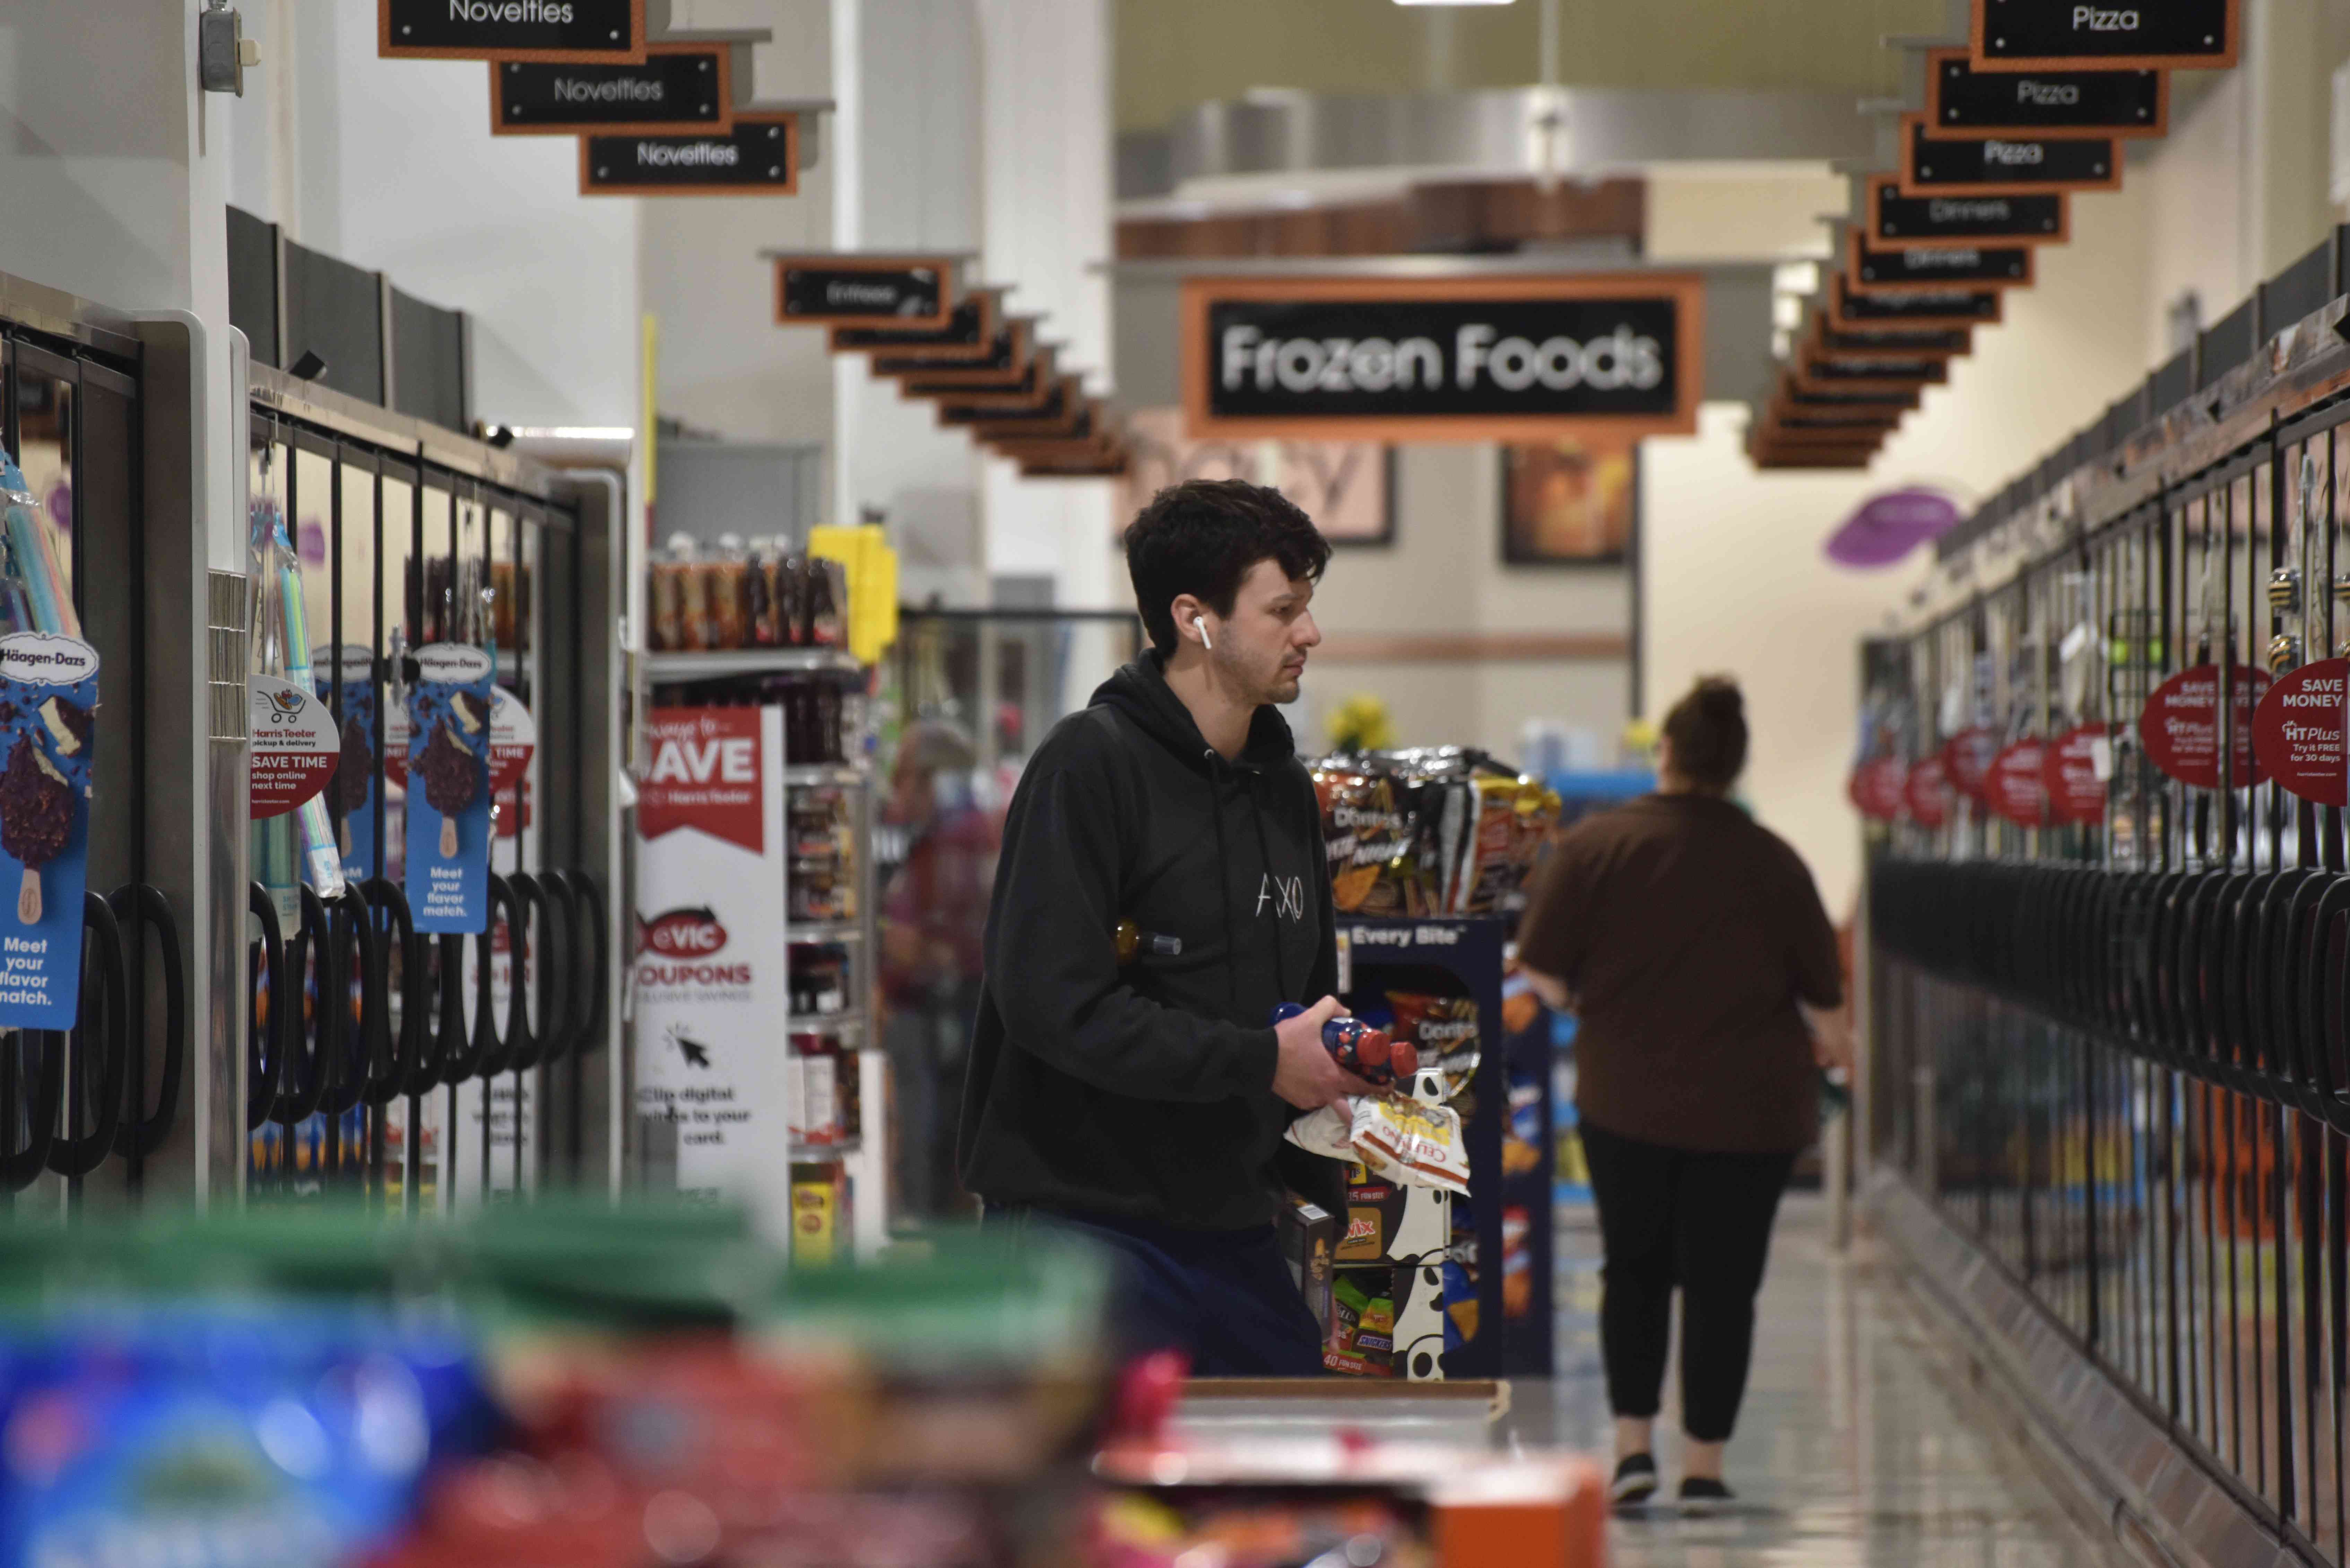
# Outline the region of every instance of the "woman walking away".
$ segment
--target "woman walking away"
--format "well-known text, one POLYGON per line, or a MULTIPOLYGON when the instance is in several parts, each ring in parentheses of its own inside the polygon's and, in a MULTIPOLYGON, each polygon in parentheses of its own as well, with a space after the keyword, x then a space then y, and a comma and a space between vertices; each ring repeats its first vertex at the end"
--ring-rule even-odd
POLYGON ((1794 849, 1725 798, 1744 763, 1749 741, 1741 692, 1730 679, 1708 677, 1673 706, 1663 723, 1656 793, 1579 823, 1561 837, 1535 876, 1520 933, 1520 962, 1544 1000, 1579 1013, 1577 1105, 1604 1249, 1601 1334, 1618 1462, 1612 1495, 1621 1506, 1648 1501, 1659 1485, 1652 1440, 1668 1354, 1672 1290, 1682 1292, 1681 1404, 1686 1439, 1681 1503, 1703 1509, 1731 1498, 1721 1468, 1747 1380, 1755 1309, 1775 1212, 1796 1157, 1817 1135, 1818 1067, 1849 1051, 1839 1022, 1823 1015, 1842 1004, 1842 980, 1835 935, 1808 871, 1794 849))

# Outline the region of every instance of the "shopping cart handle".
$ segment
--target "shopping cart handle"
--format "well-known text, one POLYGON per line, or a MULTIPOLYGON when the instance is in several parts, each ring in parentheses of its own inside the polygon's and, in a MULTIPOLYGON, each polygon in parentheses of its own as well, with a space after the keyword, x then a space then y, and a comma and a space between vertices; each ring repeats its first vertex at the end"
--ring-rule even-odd
MULTIPOLYGON (((95 891, 84 889, 83 929, 89 940, 85 959, 95 958, 99 986, 96 1007, 87 986, 80 992, 75 1033, 79 1035, 77 1061, 95 1063, 98 1084, 94 1126, 87 1135, 60 1131, 50 1143, 47 1168, 68 1179, 88 1176, 112 1153, 121 1126, 129 1040, 129 1015, 122 941, 111 905, 95 891)), ((69 1081, 65 1086, 64 1121, 71 1127, 89 1096, 69 1081)), ((88 1070, 85 1067, 82 1085, 86 1089, 88 1070)))
MULTIPOLYGON (((144 1159, 158 1152, 175 1125, 186 1059, 186 1004, 184 962, 179 929, 169 901, 160 889, 147 884, 130 884, 116 889, 110 898, 119 923, 129 922, 125 943, 126 983, 134 971, 143 982, 144 932, 151 920, 160 935, 159 951, 163 962, 165 1009, 161 1073, 154 1108, 151 1113, 133 1104, 117 1135, 114 1152, 127 1158, 144 1159)), ((143 1050, 144 1041, 133 1043, 133 1049, 143 1050)))

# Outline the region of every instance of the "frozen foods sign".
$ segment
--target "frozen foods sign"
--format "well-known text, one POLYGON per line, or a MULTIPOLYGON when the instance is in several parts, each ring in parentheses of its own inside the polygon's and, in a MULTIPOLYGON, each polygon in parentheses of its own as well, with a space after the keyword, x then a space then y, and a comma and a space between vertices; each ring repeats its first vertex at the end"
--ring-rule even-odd
POLYGON ((1419 440, 1544 439, 1604 429, 1623 435, 1691 431, 1698 395, 1701 285, 1694 276, 1632 275, 1567 279, 1188 279, 1183 287, 1185 407, 1193 436, 1419 440))

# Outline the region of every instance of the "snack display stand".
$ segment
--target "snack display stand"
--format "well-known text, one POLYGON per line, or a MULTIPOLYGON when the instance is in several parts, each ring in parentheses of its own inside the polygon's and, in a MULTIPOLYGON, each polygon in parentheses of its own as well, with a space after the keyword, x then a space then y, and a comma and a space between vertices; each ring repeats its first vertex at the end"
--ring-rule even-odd
MULTIPOLYGON (((1494 1043, 1481 1057, 1467 1094, 1453 1102, 1461 1114, 1471 1174, 1467 1203, 1425 1189, 1403 1189, 1403 1217, 1378 1259, 1337 1261, 1339 1272, 1386 1269, 1395 1273, 1395 1376, 1417 1379, 1499 1376, 1506 1373, 1547 1375, 1551 1366, 1549 1168, 1545 1153, 1533 1169, 1513 1176, 1505 1171, 1504 1146, 1512 1132, 1511 1054, 1505 1047, 1502 1023, 1505 919, 1494 916, 1412 919, 1371 919, 1341 916, 1337 932, 1340 994, 1352 1007, 1371 1008, 1393 990, 1442 988, 1474 1000, 1481 1040, 1494 1043), (1522 1296, 1504 1289, 1513 1272, 1526 1281, 1522 1296), (1408 1269, 1399 1260, 1442 1258, 1408 1269)), ((1547 1073, 1536 1072, 1541 1121, 1547 1126, 1547 1073)))

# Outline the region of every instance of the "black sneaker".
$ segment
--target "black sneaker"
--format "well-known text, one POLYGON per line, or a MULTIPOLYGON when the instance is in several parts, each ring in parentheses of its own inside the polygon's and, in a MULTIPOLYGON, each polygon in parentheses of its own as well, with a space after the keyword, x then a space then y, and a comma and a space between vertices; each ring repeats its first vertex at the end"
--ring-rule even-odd
POLYGON ((1679 1500, 1683 1511, 1692 1513, 1710 1513, 1734 1501, 1736 1496, 1721 1480, 1710 1478, 1688 1477, 1680 1484, 1679 1500))
POLYGON ((1658 1490, 1659 1480, 1656 1465, 1651 1455, 1642 1453, 1627 1456, 1619 1461, 1610 1490, 1611 1502, 1617 1507, 1633 1507, 1647 1503, 1658 1490))

